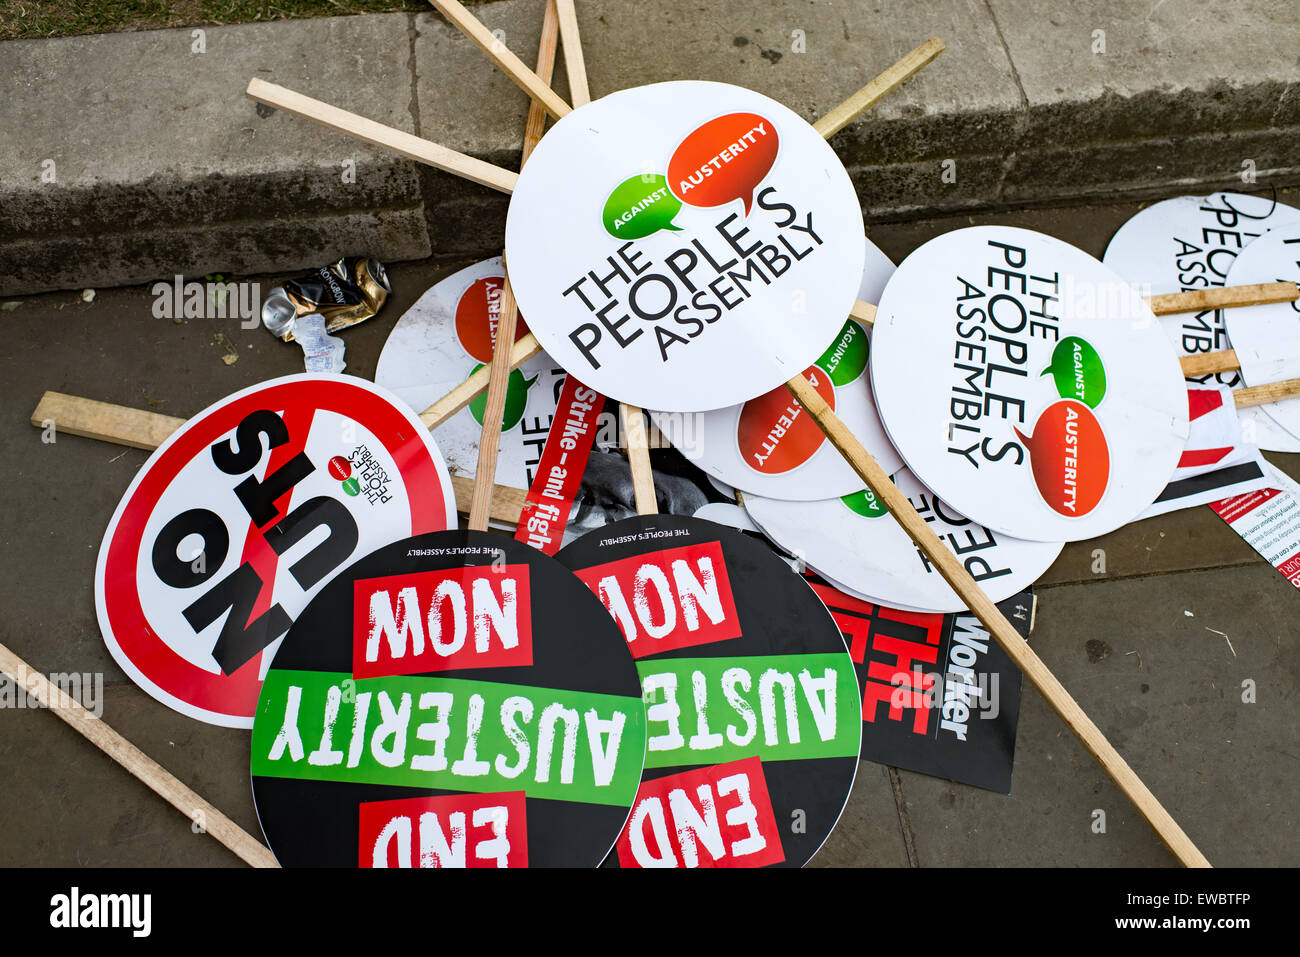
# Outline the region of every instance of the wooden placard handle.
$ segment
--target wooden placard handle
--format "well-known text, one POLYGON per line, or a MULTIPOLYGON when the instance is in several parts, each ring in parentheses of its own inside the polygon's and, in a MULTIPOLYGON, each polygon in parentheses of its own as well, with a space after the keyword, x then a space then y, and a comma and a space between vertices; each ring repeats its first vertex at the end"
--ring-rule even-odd
MULTIPOLYGON (((487 388, 495 362, 490 362, 477 370, 418 415, 421 421, 430 431, 437 428, 466 406, 487 388)), ((530 331, 513 344, 510 353, 510 369, 513 370, 541 352, 541 345, 530 331)))
MULTIPOLYGON (((636 509, 639 515, 658 514, 657 502, 649 454, 648 435, 643 410, 635 406, 619 402, 619 413, 633 484, 636 509)), ((574 0, 556 0, 567 73, 574 107, 580 107, 590 102, 590 94, 574 0)))
MULTIPOLYGON (((493 370, 490 374, 480 438, 474 488, 467 524, 471 530, 486 531, 491 507, 506 397, 512 372, 509 362, 517 325, 518 305, 506 270, 493 351, 493 370)), ((554 0, 545 3, 537 63, 537 77, 548 85, 552 75, 559 33, 558 13, 554 0)), ((521 163, 525 162, 543 135, 546 121, 546 111, 536 100, 528 108, 521 163)))
POLYGON ((961 561, 942 543, 901 492, 806 379, 800 374, 786 384, 790 392, 818 424, 822 431, 915 542, 1017 666, 1039 691, 1185 866, 1209 867, 1208 861, 1148 789, 966 570, 961 561))
POLYGON ((1300 289, 1295 282, 1281 282, 1217 287, 1178 293, 1150 296, 1147 301, 1153 313, 1158 316, 1230 308, 1294 301, 1300 297, 1300 289))
POLYGON ((130 742, 35 670, 4 645, 0 643, 0 670, 33 698, 48 709, 191 820, 202 825, 205 831, 247 863, 255 867, 279 867, 276 859, 268 848, 130 742))
POLYGON ((1276 382, 1268 383, 1232 391, 1235 407, 1242 408, 1262 405, 1300 396, 1300 377, 1276 382))
POLYGON ((1179 360, 1183 375, 1187 378, 1235 370, 1241 367, 1235 351, 1230 349, 1216 352, 1200 353, 1182 356, 1179 360))
POLYGON ((492 33, 488 28, 456 0, 429 0, 439 12, 487 55, 489 59, 527 94, 553 117, 559 119, 571 111, 571 107, 551 89, 548 83, 530 69, 501 42, 492 33))
POLYGON ((944 43, 937 36, 930 38, 910 52, 812 125, 826 139, 833 135, 943 53, 946 48, 944 43))
MULTIPOLYGON (((33 427, 44 428, 51 422, 57 431, 145 450, 153 450, 184 424, 184 419, 61 393, 46 391, 29 419, 33 427)), ((496 484, 490 518, 511 525, 518 524, 526 491, 496 484)), ((466 477, 452 476, 451 480, 459 512, 468 513, 473 491, 473 482, 466 477)))
POLYGON ((377 146, 508 194, 513 193, 518 177, 516 173, 453 150, 401 130, 395 129, 256 77, 249 81, 246 93, 253 100, 309 120, 377 146))

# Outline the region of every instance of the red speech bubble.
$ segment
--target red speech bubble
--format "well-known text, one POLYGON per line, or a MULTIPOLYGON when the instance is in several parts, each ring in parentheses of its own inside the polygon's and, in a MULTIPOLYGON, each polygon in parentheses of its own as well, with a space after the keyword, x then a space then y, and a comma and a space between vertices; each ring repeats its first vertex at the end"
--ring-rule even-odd
MULTIPOLYGON (((782 386, 746 402, 742 407, 737 428, 737 442, 740 453, 749 467, 763 474, 781 474, 802 465, 818 450, 825 439, 818 425, 794 399, 786 387, 782 386)), ((830 407, 835 409, 835 395, 830 377, 815 365, 804 373, 830 407)))
MULTIPOLYGON (((457 305, 455 319, 455 326, 458 339, 467 352, 480 363, 491 363, 505 282, 502 278, 489 276, 477 280, 462 295, 457 305)), ((519 314, 515 334, 515 342, 528 334, 528 327, 519 314)))
POLYGON ((1077 400, 1067 399, 1052 403, 1039 415, 1032 438, 1014 429, 1028 450, 1036 484, 1044 500, 1053 509, 1066 517, 1081 517, 1092 511, 1102 498, 1108 482, 1109 470, 1109 451, 1103 429, 1090 408, 1077 400))
POLYGON ((772 123, 762 116, 752 113, 731 113, 706 122, 687 136, 675 150, 668 166, 667 177, 670 190, 682 203, 698 207, 716 207, 738 198, 743 200, 746 216, 750 212, 754 191, 775 162, 778 149, 778 135, 772 123))

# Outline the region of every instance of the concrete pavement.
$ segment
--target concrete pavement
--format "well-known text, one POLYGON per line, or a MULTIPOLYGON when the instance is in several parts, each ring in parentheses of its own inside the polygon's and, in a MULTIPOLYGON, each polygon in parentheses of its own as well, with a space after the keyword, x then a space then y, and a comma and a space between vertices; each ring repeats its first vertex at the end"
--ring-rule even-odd
MULTIPOLYGON (((504 166, 517 168, 526 98, 440 16, 431 11, 0 43, 0 69, 10 80, 0 134, 0 295, 172 278, 296 269, 344 254, 368 253, 389 262, 435 256, 446 261, 493 254, 501 245, 506 197, 372 149, 293 117, 260 110, 242 94, 250 77, 261 77, 504 166)), ((925 39, 937 33, 949 46, 944 56, 831 141, 854 178, 869 223, 1036 205, 1139 198, 1242 184, 1243 174, 1275 186, 1300 183, 1300 166, 1291 147, 1300 124, 1300 67, 1293 50, 1300 10, 1287 0, 1261 0, 1225 8, 1211 0, 1178 0, 1139 7, 1120 0, 1060 5, 1027 0, 933 0, 924 4, 819 0, 707 4, 684 0, 585 0, 579 5, 592 90, 596 96, 637 84, 684 78, 726 80, 772 96, 813 120, 925 39)), ((495 0, 474 10, 526 62, 535 58, 542 0, 495 0)))
MULTIPOLYGON (((1215 864, 1294 866, 1300 862, 1300 734, 1296 720, 1299 595, 1206 507, 1139 522, 1094 541, 1070 545, 1043 578, 1033 646, 1205 853, 1215 864), (1106 573, 1091 572, 1096 548, 1106 550, 1106 573), (1255 703, 1242 701, 1242 682, 1256 686, 1255 703)), ((27 420, 43 390, 53 389, 184 416, 254 381, 301 370, 301 352, 235 320, 155 319, 148 286, 103 291, 88 305, 69 292, 30 297, 5 317, 6 340, 0 363, 0 454, 10 465, 10 504, 0 531, 0 569, 8 596, 0 612, 2 640, 40 671, 101 673, 104 681, 104 719, 254 834, 258 830, 249 787, 247 733, 196 723, 157 703, 127 680, 106 651, 94 616, 93 581, 96 550, 115 504, 147 454, 66 435, 47 445, 27 420)), ((1033 865, 1168 866, 1175 863, 1148 827, 1032 689, 1024 689, 1012 794, 1005 796, 863 762, 848 810, 814 864, 847 866, 1033 865), (1094 832, 1097 810, 1105 814, 1105 833, 1094 832)), ((0 710, 0 762, 7 784, 0 792, 0 864, 239 865, 237 860, 55 718, 45 712, 0 710)), ((1091 207, 1001 212, 878 226, 871 238, 897 259, 933 235, 968 223, 1001 222, 1041 229, 1096 253, 1136 206, 1118 203, 1091 207)), ((451 267, 427 260, 393 267, 394 295, 380 316, 345 333, 350 372, 371 377, 384 340, 401 313, 451 267)), ((1269 455, 1289 474, 1300 477, 1300 456, 1269 455)))

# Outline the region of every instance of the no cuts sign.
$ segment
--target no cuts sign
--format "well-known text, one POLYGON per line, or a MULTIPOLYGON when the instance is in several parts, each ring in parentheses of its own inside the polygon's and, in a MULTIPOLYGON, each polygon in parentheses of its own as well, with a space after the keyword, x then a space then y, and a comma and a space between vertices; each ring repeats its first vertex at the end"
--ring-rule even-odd
POLYGON ((194 417, 157 449, 132 482, 107 528, 96 569, 96 605, 102 633, 118 665, 152 696, 186 715, 224 726, 251 727, 259 690, 271 656, 297 615, 338 568, 381 545, 412 534, 456 527, 454 496, 442 457, 417 418, 368 382, 345 376, 298 375, 269 381, 230 396, 194 417))

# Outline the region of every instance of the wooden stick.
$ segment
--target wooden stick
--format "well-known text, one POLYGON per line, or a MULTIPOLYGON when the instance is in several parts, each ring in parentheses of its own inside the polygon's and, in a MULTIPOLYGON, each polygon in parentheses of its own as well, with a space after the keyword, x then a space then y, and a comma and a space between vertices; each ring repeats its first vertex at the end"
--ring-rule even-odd
MULTIPOLYGON (((494 484, 491 508, 489 516, 492 520, 513 526, 517 526, 527 494, 526 490, 494 484)), ((474 491, 476 484, 474 480, 459 474, 451 477, 458 512, 466 515, 470 513, 474 491)))
MULTIPOLYGON (((477 370, 445 395, 419 414, 420 419, 430 430, 434 430, 462 409, 487 388, 495 362, 490 362, 477 370)), ((541 352, 541 346, 531 331, 514 343, 510 352, 510 369, 513 370, 541 352)))
POLYGON ((1277 381, 1232 391, 1235 406, 1242 408, 1262 405, 1295 397, 1300 395, 1300 378, 1277 381))
POLYGON ((1294 301, 1300 297, 1300 289, 1295 282, 1275 282, 1271 283, 1210 288, 1178 293, 1150 296, 1147 301, 1154 314, 1160 316, 1181 313, 1294 301))
POLYGON ((945 44, 937 37, 931 37, 813 124, 815 129, 825 138, 829 138, 913 75, 930 63, 945 50, 945 44))
POLYGON ((649 457, 648 437, 643 409, 621 402, 619 409, 633 483, 636 509, 639 515, 658 515, 658 509, 652 469, 649 457))
POLYGON ((1185 378, 1235 370, 1241 368, 1234 349, 1214 352, 1200 353, 1183 356, 1179 359, 1182 372, 1185 378))
POLYGON ((247 95, 256 101, 304 118, 406 157, 454 174, 508 194, 513 192, 518 177, 515 173, 408 133, 373 121, 258 78, 252 78, 248 84, 247 95))
MULTIPOLYGON (((499 455, 502 420, 512 370, 509 366, 509 358, 515 338, 519 308, 506 270, 493 351, 493 370, 490 374, 479 445, 474 488, 467 524, 471 530, 486 531, 493 496, 495 471, 499 455)), ((554 0, 545 3, 537 63, 537 76, 548 86, 552 75, 558 39, 558 14, 554 0)), ((545 132, 546 113, 541 104, 534 100, 529 106, 522 151, 521 168, 545 132)))
POLYGON ((859 299, 855 301, 850 310, 850 317, 869 328, 874 325, 877 310, 876 306, 859 299))
POLYGON ((559 25, 564 51, 567 78, 569 83, 571 98, 575 107, 587 104, 591 98, 575 8, 573 0, 565 0, 559 3, 559 25))
POLYGON ((516 331, 518 308, 507 273, 503 286, 501 306, 493 352, 492 371, 490 375, 480 435, 474 490, 468 521, 468 529, 486 532, 491 502, 508 386, 512 372, 507 361, 516 331))
MULTIPOLYGON (((61 393, 46 391, 30 417, 31 424, 41 429, 50 421, 61 432, 146 450, 153 450, 184 424, 184 419, 61 393)), ((517 525, 525 494, 523 490, 495 485, 491 519, 517 525)), ((468 513, 473 487, 472 479, 452 475, 452 482, 459 511, 468 513)))
MULTIPOLYGON (((643 410, 635 406, 619 402, 619 412, 632 478, 637 512, 641 515, 653 515, 658 513, 657 501, 649 455, 648 438, 643 410)), ((574 0, 557 0, 566 64, 574 107, 580 107, 590 102, 590 97, 574 0)))
POLYGON ((42 429, 45 422, 52 422, 57 432, 71 434, 141 449, 151 450, 156 448, 185 423, 185 419, 56 392, 46 391, 30 417, 30 424, 42 429))
POLYGON ((28 695, 39 702, 191 820, 201 825, 205 831, 247 863, 255 867, 279 867, 278 863, 269 849, 117 732, 90 713, 79 703, 30 666, 4 645, 0 643, 0 670, 28 695))
POLYGON ((508 76, 526 93, 552 116, 558 119, 572 111, 569 105, 552 91, 548 83, 531 70, 489 31, 487 27, 456 0, 429 0, 433 5, 455 26, 488 56, 491 61, 508 76))
POLYGON ((1210 866, 1206 859, 1118 753, 978 585, 954 553, 946 548, 909 502, 807 380, 800 374, 787 383, 788 390, 816 421, 823 432, 935 566, 1027 678, 1033 683, 1093 756, 1150 823, 1177 858, 1186 866, 1210 866))

